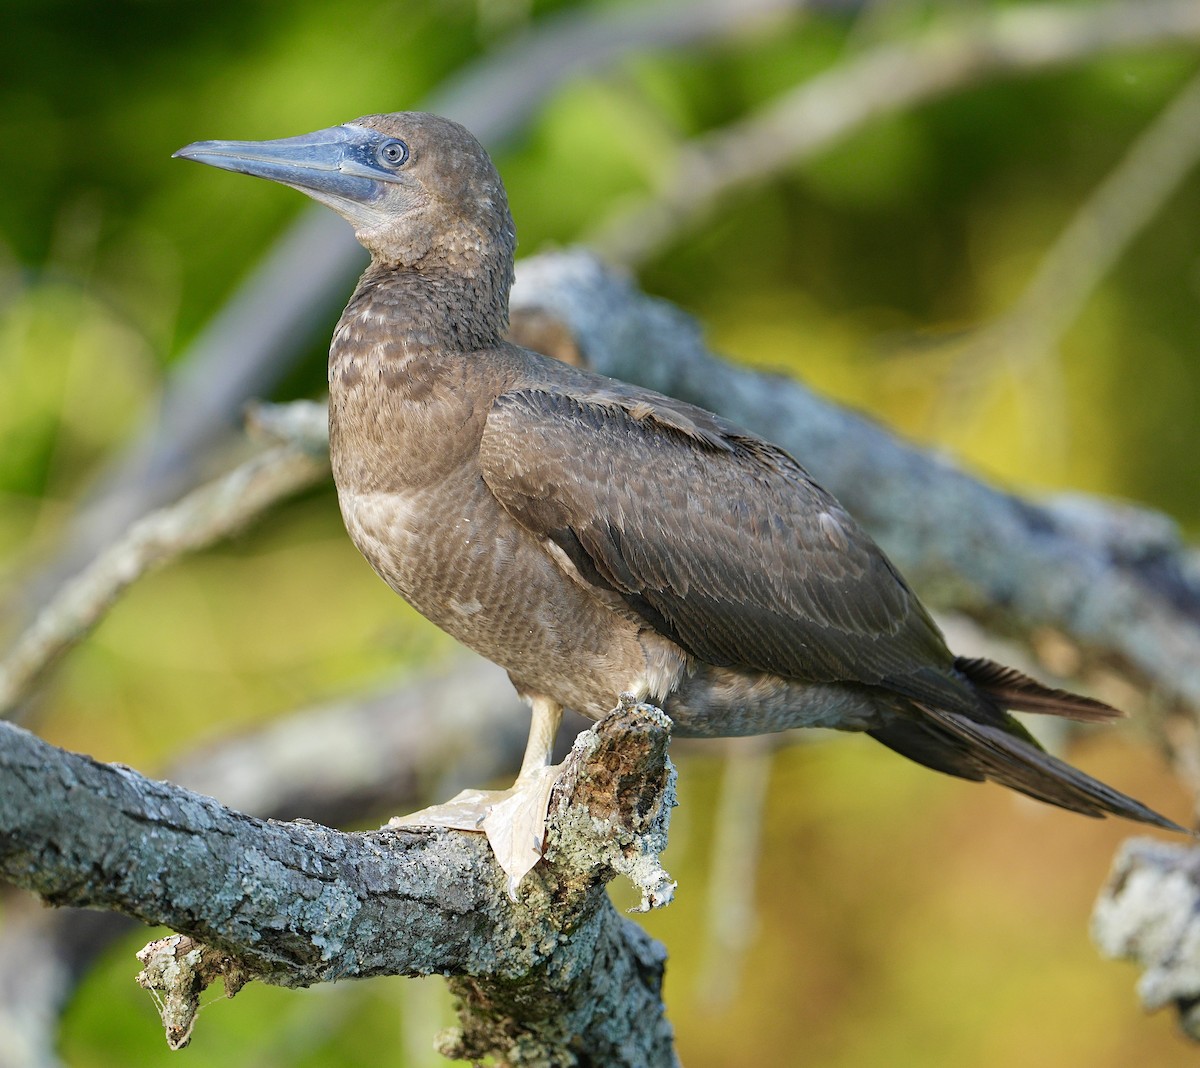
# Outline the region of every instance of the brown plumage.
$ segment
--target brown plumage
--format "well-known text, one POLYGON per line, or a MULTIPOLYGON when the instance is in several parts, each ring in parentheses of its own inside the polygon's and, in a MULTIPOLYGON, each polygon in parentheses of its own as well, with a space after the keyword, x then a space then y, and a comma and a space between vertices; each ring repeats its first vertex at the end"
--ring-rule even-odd
MULTIPOLYGON (((330 352, 330 431, 334 474, 344 518, 353 541, 385 580, 429 619, 508 670, 515 687, 532 699, 543 736, 562 705, 598 719, 628 691, 664 707, 682 735, 723 736, 814 726, 861 730, 916 761, 965 779, 989 779, 1085 815, 1113 814, 1175 830, 1173 822, 1048 755, 1005 710, 1014 708, 1098 721, 1118 714, 1099 702, 1050 688, 990 661, 955 659, 924 607, 875 543, 790 455, 755 435, 696 407, 543 357, 503 341, 515 241, 503 186, 483 148, 463 127, 432 115, 373 115, 315 134, 273 142, 201 142, 179 155, 292 185, 346 216, 373 257, 336 329, 330 352)), ((546 761, 545 737, 531 741, 523 776, 546 761)))

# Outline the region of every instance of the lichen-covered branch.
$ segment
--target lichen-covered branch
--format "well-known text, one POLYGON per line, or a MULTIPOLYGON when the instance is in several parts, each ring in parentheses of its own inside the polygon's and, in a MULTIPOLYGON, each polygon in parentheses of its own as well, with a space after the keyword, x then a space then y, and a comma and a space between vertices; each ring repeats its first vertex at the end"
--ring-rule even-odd
POLYGON ((1100 951, 1108 957, 1132 960, 1144 971, 1137 988, 1143 1005, 1150 1012, 1172 1005, 1178 1013, 1182 1029, 1194 1040, 1200 1041, 1200 850, 1147 838, 1133 838, 1124 843, 1092 914, 1092 937, 1100 951))
MULTIPOLYGON (((289 818, 299 813, 330 826, 356 825, 397 812, 413 811, 434 800, 426 791, 434 783, 448 795, 460 787, 512 775, 519 765, 528 731, 528 709, 516 696, 503 669, 465 652, 437 673, 371 693, 302 710, 185 753, 167 769, 167 778, 194 791, 220 798, 225 805, 263 818, 289 818)), ((129 931, 134 921, 117 913, 65 908, 50 910, 37 906, 29 895, 14 890, 0 895, 0 1045, 3 1068, 58 1068, 55 1050, 61 1012, 96 960, 129 931)))
MULTIPOLYGON (((440 973, 463 977, 463 1031, 446 1044, 467 1057, 528 1055, 538 1049, 549 1063, 674 1064, 671 1034, 660 1003, 664 952, 612 910, 603 886, 619 868, 639 877, 651 905, 670 885, 653 858, 663 844, 673 796, 673 775, 666 753, 670 725, 657 709, 625 706, 578 742, 551 808, 548 859, 532 873, 513 904, 482 837, 446 831, 348 834, 307 822, 262 821, 225 808, 212 799, 56 748, 13 725, 0 723, 0 876, 56 904, 111 909, 172 928, 225 955, 241 975, 291 987, 351 977, 440 973)), ((175 1018, 177 1039, 189 1027, 175 1018)))

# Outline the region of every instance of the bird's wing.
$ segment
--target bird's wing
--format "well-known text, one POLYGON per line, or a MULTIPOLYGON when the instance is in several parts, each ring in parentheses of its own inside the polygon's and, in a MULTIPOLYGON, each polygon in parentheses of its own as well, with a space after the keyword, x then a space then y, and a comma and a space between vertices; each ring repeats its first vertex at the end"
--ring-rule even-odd
POLYGON ((944 700, 960 687, 946 671, 952 659, 935 624, 881 551, 849 514, 786 453, 708 412, 634 387, 582 388, 568 387, 522 388, 500 395, 489 412, 480 452, 484 480, 498 500, 524 527, 559 546, 584 581, 617 594, 652 626, 704 662, 816 681, 845 680, 890 687, 917 699, 944 700))

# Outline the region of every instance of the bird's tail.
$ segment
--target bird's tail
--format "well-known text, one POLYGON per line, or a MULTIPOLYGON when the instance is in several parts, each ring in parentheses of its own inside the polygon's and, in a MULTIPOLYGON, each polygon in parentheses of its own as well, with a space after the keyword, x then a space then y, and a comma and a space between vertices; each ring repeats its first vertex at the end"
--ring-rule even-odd
POLYGON ((1113 815, 1183 833, 1187 830, 1155 811, 1045 752, 1028 731, 1004 709, 1054 714, 1080 720, 1103 721, 1122 714, 1101 702, 1043 685, 1015 670, 990 661, 959 658, 954 667, 970 681, 982 699, 978 715, 968 715, 916 701, 867 733, 891 749, 930 768, 973 781, 992 780, 1036 799, 1092 817, 1113 815))

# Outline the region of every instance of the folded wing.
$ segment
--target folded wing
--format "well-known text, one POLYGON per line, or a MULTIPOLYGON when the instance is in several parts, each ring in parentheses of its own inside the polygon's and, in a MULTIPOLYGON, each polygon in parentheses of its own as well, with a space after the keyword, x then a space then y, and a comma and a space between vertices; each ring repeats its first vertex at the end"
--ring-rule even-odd
POLYGON ((521 389, 499 396, 488 418, 480 452, 486 484, 504 507, 528 529, 560 547, 586 582, 618 594, 652 626, 707 663, 814 681, 845 681, 884 686, 917 699, 974 705, 967 686, 949 671, 953 658, 929 615, 878 547, 838 503, 785 452, 703 410, 649 392, 615 385, 611 390, 521 389))

